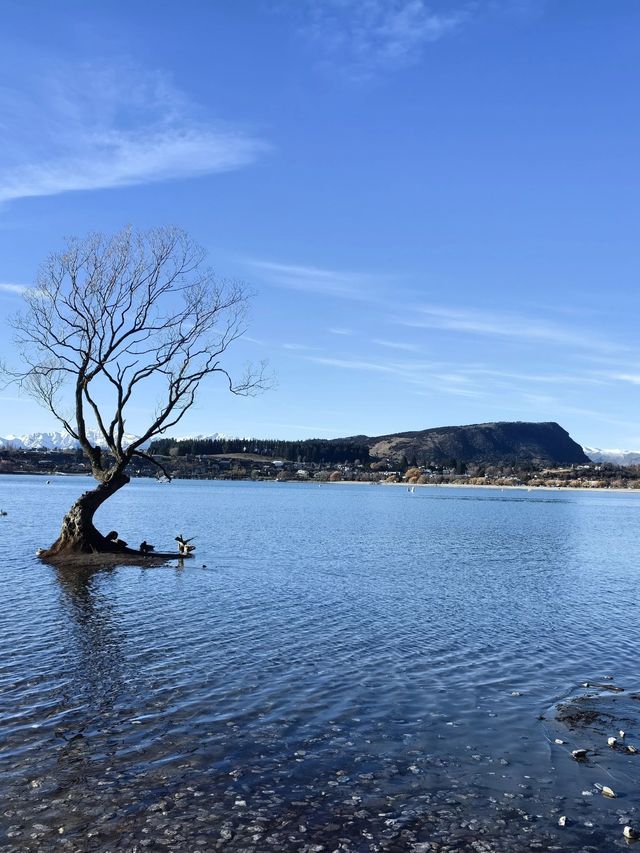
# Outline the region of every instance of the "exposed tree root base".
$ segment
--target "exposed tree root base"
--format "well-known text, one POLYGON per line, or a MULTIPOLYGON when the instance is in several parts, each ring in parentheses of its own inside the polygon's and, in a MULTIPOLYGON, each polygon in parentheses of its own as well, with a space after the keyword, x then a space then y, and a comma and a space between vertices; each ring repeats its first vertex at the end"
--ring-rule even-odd
POLYGON ((93 523, 93 517, 101 505, 111 496, 129 482, 129 477, 121 472, 102 478, 96 488, 81 495, 64 517, 59 537, 49 548, 38 550, 37 555, 41 560, 57 567, 80 569, 102 567, 114 567, 122 565, 157 566, 176 560, 181 561, 188 555, 177 552, 145 551, 146 542, 141 543, 140 549, 130 548, 125 541, 120 539, 117 531, 113 530, 105 536, 97 530, 93 523))
POLYGON ((94 568, 111 568, 127 565, 145 567, 161 566, 173 561, 180 561, 194 557, 194 555, 181 555, 175 552, 153 552, 148 555, 130 548, 119 551, 83 553, 68 551, 56 553, 45 551, 38 554, 42 562, 61 568, 75 568, 79 569, 94 568))

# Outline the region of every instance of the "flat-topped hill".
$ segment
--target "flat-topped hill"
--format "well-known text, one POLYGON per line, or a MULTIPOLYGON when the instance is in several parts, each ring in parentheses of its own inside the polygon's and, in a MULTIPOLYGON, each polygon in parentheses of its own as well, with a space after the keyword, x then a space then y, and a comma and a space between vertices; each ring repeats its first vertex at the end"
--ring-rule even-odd
POLYGON ((528 462, 536 464, 578 464, 590 462, 581 446, 571 438, 568 432, 555 422, 498 422, 490 423, 432 428, 419 431, 404 432, 375 437, 355 436, 349 440, 369 446, 371 455, 380 459, 398 461, 403 457, 418 464, 441 463, 454 459, 459 462, 483 464, 508 464, 528 462))

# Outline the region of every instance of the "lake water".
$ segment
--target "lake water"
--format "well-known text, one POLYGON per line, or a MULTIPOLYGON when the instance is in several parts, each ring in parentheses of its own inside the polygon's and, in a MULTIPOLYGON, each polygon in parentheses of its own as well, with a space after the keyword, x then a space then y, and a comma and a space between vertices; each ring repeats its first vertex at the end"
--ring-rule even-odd
POLYGON ((0 582, 0 774, 3 802, 0 812, 0 851, 142 851, 422 851, 612 850, 625 847, 622 826, 638 821, 640 758, 607 748, 606 736, 626 727, 626 743, 639 743, 640 617, 638 606, 640 495, 625 493, 539 492, 355 485, 134 481, 102 508, 96 520, 102 530, 114 528, 133 545, 145 539, 164 549, 178 532, 197 537, 196 558, 180 566, 65 573, 40 563, 32 554, 55 539, 63 512, 90 483, 89 478, 0 476, 0 582), (556 706, 586 694, 611 718, 610 726, 568 728, 556 719, 556 706), (624 694, 580 687, 586 681, 620 685, 624 694), (591 750, 587 762, 577 763, 569 752, 580 746, 591 750), (617 799, 603 798, 596 784, 614 788, 617 799))

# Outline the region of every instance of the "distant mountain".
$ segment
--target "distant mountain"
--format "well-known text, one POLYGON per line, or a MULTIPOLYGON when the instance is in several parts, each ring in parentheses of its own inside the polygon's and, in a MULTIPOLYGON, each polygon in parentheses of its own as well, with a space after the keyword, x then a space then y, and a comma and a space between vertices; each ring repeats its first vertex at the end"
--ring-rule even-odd
MULTIPOLYGON (((372 457, 398 462, 404 456, 410 462, 441 464, 453 459, 459 462, 482 464, 506 464, 528 462, 539 464, 587 464, 590 458, 594 461, 608 461, 627 465, 640 463, 640 451, 613 451, 581 448, 558 423, 503 422, 460 426, 439 427, 420 431, 404 432, 375 437, 359 436, 335 440, 339 442, 348 441, 368 446, 372 457)), ((10 435, 0 439, 0 448, 29 449, 76 449, 79 443, 64 432, 38 432, 20 436, 10 435)), ((213 439, 224 440, 230 437, 220 433, 185 436, 174 441, 213 439)), ((104 444, 96 430, 88 430, 90 442, 100 445, 104 444)), ((127 435, 125 441, 129 445, 137 436, 127 435)))
POLYGON ((209 434, 193 434, 172 439, 177 442, 181 441, 198 440, 223 440, 228 439, 231 437, 221 433, 216 432, 209 434))
POLYGON ((610 463, 621 466, 640 465, 640 450, 605 449, 601 449, 584 446, 583 450, 593 462, 604 463, 610 463))
MULTIPOLYGON (((31 450, 38 449, 61 450, 73 450, 79 447, 79 442, 65 432, 55 431, 51 432, 37 432, 19 436, 11 435, 0 437, 0 449, 10 449, 31 450)), ((86 434, 93 445, 105 446, 104 441, 98 431, 89 429, 86 434)), ((125 435, 125 444, 129 445, 138 438, 133 435, 125 435)))
POLYGON ((508 464, 528 462, 539 464, 584 464, 590 461, 583 450, 560 425, 554 422, 499 422, 461 426, 442 427, 375 437, 355 436, 349 440, 368 445, 372 456, 397 462, 404 456, 410 463, 415 459, 418 464, 431 463, 440 464, 454 458, 458 462, 482 464, 508 464))
MULTIPOLYGON (((21 435, 10 434, 5 437, 0 437, 0 449, 8 449, 31 450, 37 449, 60 450, 71 450, 79 448, 79 443, 64 431, 53 431, 51 432, 37 432, 21 435)), ((229 437, 218 432, 210 434, 202 435, 190 435, 177 438, 176 441, 210 439, 223 440, 229 437)), ((88 429, 87 436, 92 444, 105 447, 105 443, 98 430, 88 429)), ((138 436, 130 434, 125 434, 125 447, 137 440, 138 436)), ((141 447, 148 447, 148 442, 141 447)))

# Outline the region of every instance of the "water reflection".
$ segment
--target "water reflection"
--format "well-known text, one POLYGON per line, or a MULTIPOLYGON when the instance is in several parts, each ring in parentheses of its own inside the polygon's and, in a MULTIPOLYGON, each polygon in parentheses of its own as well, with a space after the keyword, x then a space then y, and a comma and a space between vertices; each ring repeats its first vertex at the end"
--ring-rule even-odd
POLYGON ((56 569, 55 576, 59 588, 61 609, 68 617, 68 646, 63 653, 67 664, 67 681, 61 694, 54 732, 57 741, 55 769, 51 768, 50 777, 59 795, 75 795, 77 788, 85 786, 95 771, 96 757, 101 753, 112 759, 115 753, 108 740, 98 746, 96 742, 112 725, 115 706, 125 687, 125 665, 122 636, 114 605, 101 590, 98 582, 108 571, 56 569))
POLYGON ((108 715, 124 688, 124 671, 123 640, 115 605, 100 588, 96 580, 110 574, 112 570, 106 569, 101 571, 56 569, 56 578, 60 588, 62 605, 70 617, 74 647, 68 658, 73 667, 69 695, 69 700, 76 705, 79 699, 97 715, 108 715))

